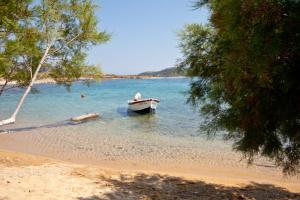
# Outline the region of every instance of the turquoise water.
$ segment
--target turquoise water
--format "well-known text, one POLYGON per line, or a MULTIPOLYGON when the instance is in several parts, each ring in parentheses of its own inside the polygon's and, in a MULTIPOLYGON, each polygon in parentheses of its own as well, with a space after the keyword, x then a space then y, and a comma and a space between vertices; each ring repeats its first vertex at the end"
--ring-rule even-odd
MULTIPOLYGON (((53 84, 41 84, 35 86, 40 92, 36 94, 30 94, 20 112, 15 124, 3 127, 8 131, 0 134, 0 149, 22 152, 78 163, 98 165, 104 168, 120 170, 142 170, 167 173, 172 171, 187 174, 202 174, 204 169, 219 169, 224 168, 246 170, 247 163, 241 159, 242 155, 232 151, 232 143, 218 139, 214 140, 207 140, 205 133, 198 130, 202 119, 197 110, 186 103, 187 96, 185 94, 189 88, 189 79, 182 78, 170 79, 124 79, 108 80, 93 84, 89 87, 79 82, 75 83, 68 93, 64 87, 53 84), (161 99, 155 114, 141 115, 132 115, 127 113, 127 102, 138 91, 145 96, 161 99), (69 119, 74 116, 81 115, 90 112, 101 112, 101 117, 96 120, 78 124, 71 123, 69 119), (83 92, 87 96, 84 98, 79 97, 83 92)), ((20 88, 9 92, 0 97, 0 120, 9 117, 14 110, 19 97, 24 92, 20 88)), ((265 168, 261 166, 270 166, 269 162, 262 159, 254 161, 258 163, 254 170, 265 171, 261 173, 278 173, 275 168, 265 168)))
MULTIPOLYGON (((205 165, 213 167, 217 165, 239 166, 240 155, 231 151, 231 144, 219 139, 213 140, 206 140, 206 134, 198 130, 202 119, 198 111, 186 102, 186 94, 189 88, 189 78, 163 78, 161 79, 123 79, 107 80, 87 86, 80 82, 74 83, 69 93, 63 86, 52 84, 40 84, 35 86, 39 91, 39 93, 29 95, 18 116, 15 124, 4 127, 10 134, 0 134, 0 149, 5 149, 52 157, 69 161, 97 164, 106 163, 109 168, 119 162, 138 169, 144 164, 155 167, 160 166, 175 166, 179 167, 192 165, 197 166, 205 165), (141 92, 144 97, 157 98, 161 100, 155 114, 139 115, 132 115, 127 112, 127 101, 133 97, 136 92, 141 92), (71 117, 81 115, 90 112, 98 112, 102 114, 99 119, 77 124, 70 122, 71 117), (82 93, 86 94, 85 98, 79 97, 82 93)), ((20 88, 6 93, 0 97, 0 120, 9 117, 14 110, 19 97, 24 92, 20 88)))
MULTIPOLYGON (((53 84, 42 84, 34 86, 39 90, 39 93, 29 95, 18 116, 16 124, 7 128, 19 130, 40 127, 54 127, 68 125, 68 121, 71 117, 91 112, 97 112, 101 113, 101 119, 92 121, 79 126, 77 131, 83 131, 79 128, 84 128, 86 133, 93 132, 104 131, 113 134, 130 134, 133 132, 150 132, 161 135, 183 136, 190 135, 194 136, 199 134, 198 127, 201 120, 199 113, 186 103, 187 98, 186 93, 189 88, 189 79, 185 78, 164 78, 160 79, 124 79, 106 80, 99 83, 95 83, 89 86, 78 82, 73 85, 69 93, 64 87, 53 84), (142 93, 143 97, 149 97, 161 99, 155 114, 145 115, 132 115, 127 112, 127 101, 133 97, 137 91, 142 93), (85 94, 85 98, 80 97, 81 92, 85 94)), ((0 97, 0 120, 8 117, 12 113, 23 90, 17 89, 9 92, 0 97)))

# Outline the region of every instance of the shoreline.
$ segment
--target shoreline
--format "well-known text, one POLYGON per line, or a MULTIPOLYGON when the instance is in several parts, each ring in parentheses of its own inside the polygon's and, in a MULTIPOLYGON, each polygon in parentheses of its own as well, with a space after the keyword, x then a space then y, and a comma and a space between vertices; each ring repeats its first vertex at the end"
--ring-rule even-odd
MULTIPOLYGON (((208 140, 197 130, 199 118, 182 102, 186 99, 177 94, 186 88, 188 80, 164 80, 158 81, 144 80, 124 81, 127 85, 119 83, 123 81, 106 81, 104 88, 94 87, 89 88, 88 98, 82 100, 79 95, 83 89, 79 83, 76 91, 65 96, 61 95, 64 88, 52 87, 36 97, 32 97, 17 124, 5 126, 8 134, 0 134, 0 199, 75 199, 80 200, 121 199, 194 199, 300 199, 293 196, 292 192, 300 192, 300 182, 298 177, 284 177, 281 171, 266 159, 258 158, 252 166, 248 166, 245 160, 241 160, 241 154, 233 151, 231 142, 217 139, 213 140, 208 140), (127 94, 144 85, 152 84, 145 92, 151 92, 152 88, 161 88, 152 95, 163 99, 160 110, 156 115, 135 117, 126 114, 126 106, 127 94), (66 119, 92 110, 103 113, 102 117, 97 120, 85 123, 75 124, 69 124, 66 119), (175 99, 173 104, 168 104, 169 99, 175 99), (164 95, 159 95, 164 91, 164 95)), ((1 113, 9 113, 8 105, 13 106, 14 96, 13 91, 6 101, 1 102, 3 106, 1 113)))
POLYGON ((276 168, 264 159, 256 159, 254 165, 248 166, 245 160, 241 160, 240 155, 230 150, 229 145, 225 146, 221 146, 222 141, 207 141, 200 138, 190 138, 193 140, 166 136, 161 136, 155 137, 153 134, 146 142, 143 135, 129 135, 125 138, 120 135, 102 134, 98 134, 97 138, 89 137, 89 134, 74 134, 73 130, 78 127, 68 127, 68 132, 66 129, 56 128, 50 130, 46 128, 40 128, 32 130, 26 130, 18 131, 7 134, 0 134, 0 150, 19 152, 21 154, 28 154, 34 157, 44 157, 58 162, 91 167, 113 171, 120 173, 131 173, 156 174, 179 177, 190 180, 201 180, 212 184, 223 185, 227 187, 239 187, 242 185, 250 185, 253 183, 269 185, 276 187, 284 188, 292 192, 300 192, 300 179, 297 177, 284 177, 280 169, 276 168), (78 144, 74 141, 83 141, 78 144))
MULTIPOLYGON (((187 78, 184 76, 178 76, 172 77, 166 76, 168 77, 151 76, 147 76, 131 75, 116 75, 112 76, 110 75, 104 75, 100 80, 107 80, 124 79, 172 79, 183 78, 187 78)), ((34 84, 57 84, 55 80, 51 78, 42 78, 44 79, 39 79, 34 82, 34 84)), ((73 82, 75 82, 89 80, 93 80, 93 78, 87 78, 83 77, 73 82)), ((11 81, 13 82, 10 82, 6 85, 15 85, 16 83, 16 81, 11 81)), ((5 81, 0 79, 0 86, 4 84, 5 82, 5 81)))
POLYGON ((0 199, 47 199, 51 198, 60 199, 173 199, 176 197, 180 199, 271 199, 300 199, 300 189, 295 189, 287 188, 277 184, 253 181, 252 182, 230 177, 230 173, 223 179, 217 176, 210 175, 197 177, 188 176, 181 174, 141 170, 135 171, 123 170, 121 169, 117 170, 93 165, 77 164, 45 157, 0 149, 0 199))
POLYGON ((233 168, 225 166, 217 166, 213 168, 209 166, 195 166, 187 164, 184 166, 173 166, 169 163, 165 163, 158 166, 154 166, 148 163, 133 163, 130 161, 110 161, 88 162, 69 159, 55 158, 55 157, 33 153, 22 152, 3 149, 0 149, 0 152, 6 151, 9 152, 13 152, 17 154, 29 156, 35 158, 40 158, 57 163, 62 163, 68 165, 74 165, 90 167, 111 171, 118 173, 132 173, 137 174, 141 173, 146 174, 156 174, 179 177, 189 180, 201 180, 209 183, 227 186, 230 187, 238 187, 251 184, 252 183, 272 185, 277 187, 284 188, 291 192, 300 193, 300 179, 297 177, 285 177, 278 169, 277 173, 272 173, 266 174, 267 170, 255 169, 255 166, 233 168))

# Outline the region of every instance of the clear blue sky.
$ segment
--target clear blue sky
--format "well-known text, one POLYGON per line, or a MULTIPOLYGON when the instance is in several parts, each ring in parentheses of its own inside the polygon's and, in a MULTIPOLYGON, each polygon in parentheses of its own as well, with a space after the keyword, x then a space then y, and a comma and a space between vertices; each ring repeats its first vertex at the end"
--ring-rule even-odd
POLYGON ((145 71, 152 71, 174 66, 176 62, 181 56, 178 46, 178 38, 176 33, 183 28, 185 24, 194 22, 199 23, 206 23, 208 18, 209 13, 206 9, 194 10, 192 7, 194 0, 98 0, 96 1, 101 8, 97 10, 97 16, 99 20, 99 28, 113 34, 111 40, 106 44, 92 48, 89 52, 88 63, 93 64, 100 64, 102 69, 105 73, 124 74, 136 74, 145 71))

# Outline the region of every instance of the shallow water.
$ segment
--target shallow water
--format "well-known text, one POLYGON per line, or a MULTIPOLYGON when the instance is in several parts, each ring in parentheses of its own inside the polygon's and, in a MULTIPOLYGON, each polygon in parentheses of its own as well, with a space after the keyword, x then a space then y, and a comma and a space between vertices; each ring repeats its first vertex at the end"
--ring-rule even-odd
MULTIPOLYGON (((189 80, 184 78, 175 78, 171 79, 120 79, 103 81, 100 83, 93 84, 89 87, 81 83, 75 83, 71 89, 71 92, 67 92, 63 86, 58 86, 54 84, 45 84, 36 86, 40 93, 29 95, 22 109, 15 125, 9 128, 25 128, 38 126, 55 125, 59 124, 73 116, 81 115, 90 112, 97 112, 101 113, 101 120, 89 122, 87 126, 79 126, 78 131, 82 128, 87 128, 87 135, 91 132, 97 132, 105 130, 109 130, 110 134, 133 134, 133 132, 145 133, 150 132, 153 134, 176 136, 199 135, 198 129, 200 118, 199 114, 193 110, 191 106, 186 104, 186 95, 189 85, 189 80), (138 90, 145 97, 159 98, 161 101, 158 107, 156 114, 148 115, 135 115, 127 112, 127 100, 131 99, 138 90), (81 93, 86 94, 85 98, 80 97, 81 93)), ((0 97, 0 119, 7 117, 12 113, 18 100, 17 96, 21 95, 22 90, 13 90, 0 97)))
MULTIPOLYGON (((75 83, 69 92, 62 86, 51 84, 44 84, 36 85, 39 93, 29 95, 17 119, 16 124, 4 127, 11 133, 0 135, 0 148, 48 156, 61 159, 94 164, 106 162, 130 162, 131 166, 137 163, 155 166, 165 165, 174 167, 189 166, 208 166, 224 165, 236 167, 240 165, 240 154, 231 151, 231 144, 218 139, 211 141, 206 140, 206 134, 198 130, 202 119, 197 110, 186 103, 187 96, 185 95, 189 88, 189 80, 184 78, 165 79, 122 79, 108 80, 93 84, 89 87, 79 82, 75 83), (138 90, 145 97, 157 98, 161 100, 155 114, 141 115, 134 115, 127 112, 127 102, 138 90), (84 114, 90 112, 101 112, 101 118, 84 123, 76 124, 69 122, 70 117, 84 114), (85 94, 85 98, 80 97, 81 93, 85 94)), ((19 96, 24 91, 17 89, 9 92, 0 97, 0 120, 8 117, 13 112, 19 96)))
MULTIPOLYGON (((41 92, 29 95, 19 115, 16 123, 5 127, 9 134, 0 134, 0 149, 18 151, 78 163, 90 164, 120 171, 146 171, 158 173, 165 173, 202 178, 207 177, 216 177, 228 182, 229 177, 239 180, 243 179, 250 180, 273 180, 281 183, 282 176, 281 171, 268 161, 259 156, 250 168, 239 153, 232 151, 232 142, 220 139, 223 133, 218 133, 218 137, 214 140, 207 140, 206 135, 198 129, 202 119, 198 112, 186 103, 185 93, 189 88, 189 80, 184 78, 176 79, 125 79, 109 80, 94 84, 89 87, 79 82, 73 85, 71 92, 66 92, 64 87, 53 84, 43 84, 35 86, 41 92), (143 115, 132 115, 127 112, 127 102, 138 90, 146 97, 158 98, 161 100, 155 114, 143 115), (101 112, 101 118, 84 123, 75 124, 70 122, 71 117, 84 114, 90 112, 101 112), (80 97, 81 92, 85 94, 85 98, 80 97)), ((12 113, 19 97, 23 91, 18 89, 9 92, 0 98, 0 119, 4 119, 12 113)), ((287 181, 298 186, 299 180, 295 179, 287 181)))

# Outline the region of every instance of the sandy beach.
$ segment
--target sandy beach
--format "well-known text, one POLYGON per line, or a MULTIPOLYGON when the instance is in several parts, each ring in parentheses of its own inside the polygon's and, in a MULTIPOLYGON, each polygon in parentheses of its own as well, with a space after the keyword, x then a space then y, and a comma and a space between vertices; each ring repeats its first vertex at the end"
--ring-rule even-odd
POLYGON ((25 0, 2 0, 0 4, 0 200, 300 200, 300 81, 299 77, 300 39, 300 0, 288 1, 220 1, 198 0, 141 1, 77 0, 25 0))
MULTIPOLYGON (((117 199, 250 199, 257 199, 261 200, 266 199, 280 200, 285 199, 300 199, 300 191, 299 184, 290 184, 282 182, 268 182, 258 177, 254 178, 249 173, 249 176, 240 174, 238 179, 235 172, 227 173, 225 178, 206 171, 201 172, 207 176, 185 175, 173 172, 168 173, 145 171, 140 171, 120 170, 114 170, 97 166, 77 164, 55 160, 48 158, 9 151, 0 150, 0 200, 19 199, 75 199, 84 200, 117 199)), ((223 168, 220 166, 217 170, 223 168)))
MULTIPOLYGON (((222 133, 213 140, 208 140, 203 133, 199 131, 199 123, 201 119, 198 114, 185 104, 186 99, 181 92, 186 90, 189 82, 185 79, 167 79, 151 80, 119 79, 107 81, 87 87, 77 82, 69 93, 62 87, 52 84, 46 84, 36 85, 41 92, 30 96, 20 115, 16 124, 5 126, 0 133, 0 196, 0 200, 17 199, 79 199, 84 200, 117 199, 250 199, 264 200, 269 199, 300 199, 300 181, 298 177, 284 177, 281 170, 265 158, 257 157, 250 167, 240 153, 232 151, 232 141, 225 141, 221 139, 222 133), (132 91, 136 91, 140 88, 144 88, 143 93, 160 98, 161 102, 155 115, 132 116, 127 113, 126 103, 132 91), (71 123, 69 119, 74 116, 80 115, 87 112, 98 112, 102 114, 99 119, 83 123, 71 123), (79 98, 82 92, 87 94, 86 99, 79 98)), ((16 90, 9 93, 0 102, 0 114, 9 115, 15 106, 20 91, 16 90)))

